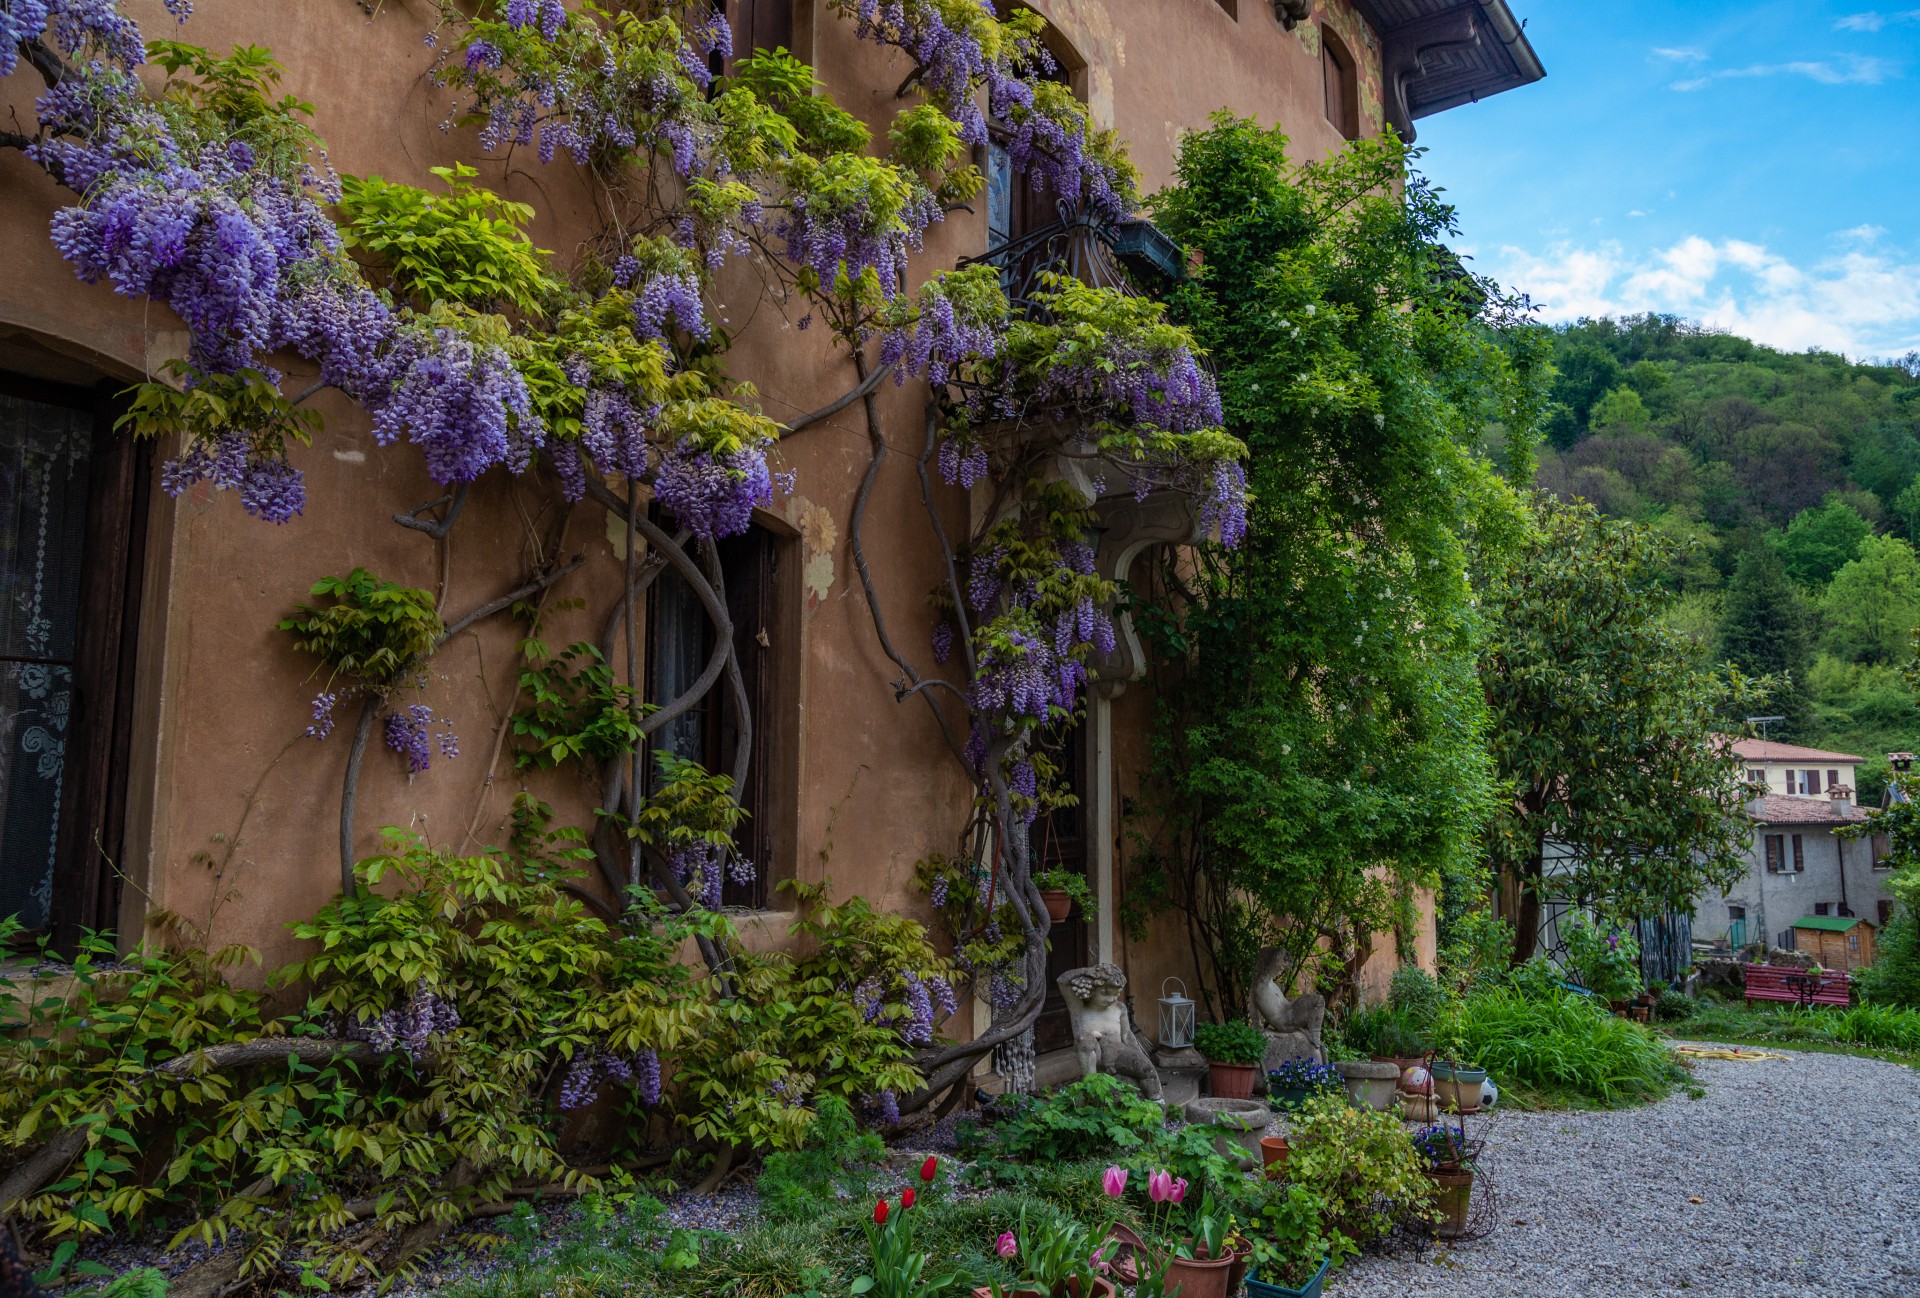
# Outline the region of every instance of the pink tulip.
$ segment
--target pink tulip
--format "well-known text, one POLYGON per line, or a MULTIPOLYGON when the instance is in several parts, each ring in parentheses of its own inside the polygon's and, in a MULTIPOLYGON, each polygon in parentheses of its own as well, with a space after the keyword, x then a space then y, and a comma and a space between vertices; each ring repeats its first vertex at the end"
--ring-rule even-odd
POLYGON ((1103 1178, 1103 1188, 1106 1196, 1118 1198, 1124 1193, 1129 1174, 1126 1169, 1116 1166, 1110 1166, 1105 1172, 1103 1178))
POLYGON ((999 1257, 1006 1259, 1014 1257, 1018 1249, 1017 1239, 1012 1232, 1006 1232, 997 1238, 996 1251, 999 1257))
POLYGON ((1100 1248, 1095 1249, 1090 1258, 1090 1266, 1096 1271, 1102 1274, 1110 1272, 1110 1263, 1104 1258, 1105 1245, 1100 1248))
POLYGON ((1169 1173, 1162 1171, 1149 1173, 1148 1184, 1148 1192, 1150 1200, 1155 1203, 1165 1202, 1170 1196, 1172 1191, 1172 1179, 1169 1173))
POLYGON ((1189 1182, 1184 1177, 1173 1181, 1168 1194, 1170 1201, 1179 1205, 1183 1200, 1189 1182))

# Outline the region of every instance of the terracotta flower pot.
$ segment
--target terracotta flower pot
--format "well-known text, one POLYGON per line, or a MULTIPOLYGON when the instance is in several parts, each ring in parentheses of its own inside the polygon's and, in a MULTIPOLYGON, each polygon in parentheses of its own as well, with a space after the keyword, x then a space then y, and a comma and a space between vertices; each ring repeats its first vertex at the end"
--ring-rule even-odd
POLYGON ((1284 1169, 1290 1154, 1290 1148, 1287 1140, 1284 1136, 1276 1137, 1263 1137, 1259 1140, 1264 1166, 1270 1170, 1275 1168, 1284 1169))
POLYGON ((1072 899, 1069 893, 1061 889, 1041 889, 1040 895, 1051 922, 1057 924, 1065 921, 1069 916, 1072 906, 1072 899))
POLYGON ((1259 1072, 1258 1064, 1238 1064, 1209 1061, 1210 1087, 1213 1097, 1224 1099, 1249 1099, 1259 1072))
POLYGON ((1244 1271, 1245 1261, 1231 1254, 1220 1259, 1200 1258, 1174 1258, 1169 1262, 1165 1289, 1170 1298, 1226 1298, 1233 1269, 1237 1263, 1244 1271))
POLYGON ((1443 1215, 1441 1220, 1433 1225, 1433 1232, 1438 1238, 1449 1239, 1459 1238, 1466 1233, 1474 1175, 1471 1171, 1456 1169, 1449 1170, 1431 1169, 1426 1173, 1435 1186, 1437 1205, 1443 1215))
POLYGON ((1139 1257, 1145 1246, 1140 1236, 1124 1223, 1115 1223, 1108 1236, 1108 1242, 1118 1247, 1108 1258, 1112 1275, 1118 1283, 1130 1288, 1137 1285, 1139 1257))

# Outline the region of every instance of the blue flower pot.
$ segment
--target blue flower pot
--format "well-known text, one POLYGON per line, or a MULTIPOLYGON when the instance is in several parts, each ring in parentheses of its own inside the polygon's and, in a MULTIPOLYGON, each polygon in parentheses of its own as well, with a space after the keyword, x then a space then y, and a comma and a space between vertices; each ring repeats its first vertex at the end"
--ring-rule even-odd
POLYGON ((1331 1258, 1324 1260, 1314 1275, 1301 1287, 1295 1288, 1269 1283, 1259 1279, 1257 1267, 1249 1272, 1245 1284, 1248 1298, 1320 1298, 1326 1276, 1330 1268, 1331 1258))

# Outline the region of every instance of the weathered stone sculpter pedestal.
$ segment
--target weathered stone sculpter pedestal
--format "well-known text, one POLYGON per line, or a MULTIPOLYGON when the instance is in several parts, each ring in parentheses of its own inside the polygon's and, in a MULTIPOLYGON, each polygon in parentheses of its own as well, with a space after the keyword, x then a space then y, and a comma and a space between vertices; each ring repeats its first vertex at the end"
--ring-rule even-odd
POLYGON ((1067 1006, 1075 1052, 1083 1076, 1101 1071, 1133 1082, 1149 1100, 1163 1100, 1160 1079, 1147 1052, 1132 1030, 1123 1000, 1126 984, 1125 973, 1113 964, 1102 964, 1066 971, 1056 980, 1067 1006))

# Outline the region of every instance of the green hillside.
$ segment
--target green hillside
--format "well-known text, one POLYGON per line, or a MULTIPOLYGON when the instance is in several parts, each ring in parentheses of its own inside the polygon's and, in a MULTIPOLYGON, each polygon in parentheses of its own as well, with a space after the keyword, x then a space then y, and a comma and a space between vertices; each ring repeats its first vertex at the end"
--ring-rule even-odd
POLYGON ((1539 460, 1538 482, 1561 495, 1585 497, 1606 513, 1645 522, 1684 544, 1672 566, 1676 624, 1711 654, 1757 671, 1788 671, 1796 685, 1773 707, 1790 720, 1770 729, 1774 737, 1864 754, 1861 799, 1877 802, 1884 782, 1886 750, 1920 748, 1920 711, 1902 677, 1920 604, 1920 352, 1888 364, 1859 364, 1826 352, 1786 353, 1663 315, 1585 321, 1557 330, 1555 397, 1559 405, 1539 460))

